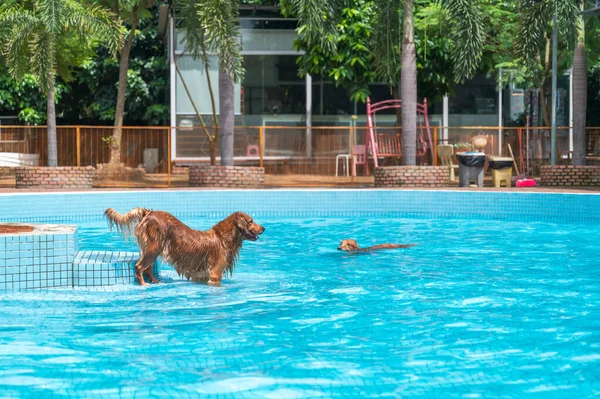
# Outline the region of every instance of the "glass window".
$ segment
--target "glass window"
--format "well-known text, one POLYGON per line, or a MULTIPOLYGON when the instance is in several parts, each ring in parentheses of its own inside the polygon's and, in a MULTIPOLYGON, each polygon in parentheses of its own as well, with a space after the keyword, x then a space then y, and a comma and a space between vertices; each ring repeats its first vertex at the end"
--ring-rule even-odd
POLYGON ((494 79, 489 79, 482 76, 479 76, 474 79, 466 82, 456 87, 454 95, 449 98, 449 113, 461 115, 476 114, 497 114, 497 86, 494 79))
POLYGON ((301 115, 306 114, 306 90, 305 79, 298 76, 298 70, 296 64, 296 56, 262 55, 245 55, 244 60, 246 72, 242 87, 243 94, 242 98, 243 106, 243 114, 248 115, 278 115, 282 114, 301 115))
MULTIPOLYGON (((391 86, 387 84, 370 84, 369 86, 371 103, 394 99, 392 91, 391 86)), ((366 115, 366 103, 360 103, 360 101, 357 105, 357 111, 359 115, 366 115)), ((396 112, 395 109, 389 109, 387 110, 383 110, 377 113, 379 114, 384 115, 395 115, 396 112)))
POLYGON ((354 102, 350 100, 350 93, 345 87, 336 87, 334 82, 321 80, 321 76, 312 76, 312 111, 313 115, 352 115, 354 112, 354 102))
POLYGON ((297 36, 295 30, 297 25, 297 21, 280 19, 274 20, 246 19, 240 19, 240 29, 242 48, 243 51, 272 51, 294 51, 293 43, 297 36))
MULTIPOLYGON (((208 86, 204 64, 201 60, 195 60, 190 56, 181 55, 177 57, 179 67, 184 78, 184 80, 198 110, 201 115, 212 115, 212 106, 208 86)), ((179 74, 176 74, 176 108, 177 114, 186 115, 195 115, 194 108, 186 91, 179 74)), ((210 57, 209 62, 209 73, 211 81, 211 85, 214 96, 217 115, 219 111, 218 61, 216 57, 210 57)), ((234 110, 236 114, 240 114, 240 85, 236 83, 235 87, 234 110)))

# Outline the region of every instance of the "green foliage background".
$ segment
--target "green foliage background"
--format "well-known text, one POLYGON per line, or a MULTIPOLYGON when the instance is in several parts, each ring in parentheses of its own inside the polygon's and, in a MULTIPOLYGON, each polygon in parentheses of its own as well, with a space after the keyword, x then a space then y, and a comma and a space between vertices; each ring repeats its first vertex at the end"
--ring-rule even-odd
MULTIPOLYGON (((341 12, 342 17, 338 27, 339 34, 331 39, 336 42, 338 50, 334 55, 317 46, 308 48, 301 31, 295 46, 307 53, 298 60, 300 72, 326 76, 340 86, 347 88, 353 100, 364 101, 369 94, 368 84, 376 80, 376 58, 372 51, 373 0, 346 0, 341 12)), ((157 33, 158 7, 153 7, 151 17, 142 20, 136 34, 131 55, 126 104, 125 125, 156 125, 169 124, 169 79, 165 45, 157 33)), ((109 125, 113 122, 117 90, 118 62, 110 57, 106 49, 99 47, 90 60, 70 60, 71 65, 84 63, 76 68, 63 68, 56 84, 57 115, 60 124, 86 124, 109 125)), ((452 73, 451 50, 453 44, 450 34, 452 26, 439 0, 415 0, 416 6, 415 18, 419 95, 433 101, 438 100, 446 92, 452 94, 457 83, 452 73)), ((502 0, 482 0, 486 22, 487 36, 479 72, 488 76, 496 76, 499 68, 514 69, 514 77, 522 87, 535 87, 537 82, 529 81, 520 73, 513 49, 513 41, 519 14, 516 3, 502 0)), ((44 124, 46 116, 46 99, 31 75, 27 75, 20 81, 13 81, 0 61, 0 116, 17 116, 24 124, 44 124)), ((588 125, 600 125, 600 18, 595 17, 586 19, 586 39, 588 62, 588 125)), ((278 0, 241 0, 240 4, 278 6, 278 0)), ((561 72, 566 69, 570 55, 566 49, 561 51, 561 72)), ((17 0, 3 0, 0 9, 15 4, 17 0)), ((399 69, 391 74, 399 75, 399 69)), ((390 18, 401 18, 398 14, 390 18)))
MULTIPOLYGON (((169 115, 169 77, 165 46, 157 31, 158 21, 158 7, 153 7, 152 16, 141 21, 134 40, 129 68, 126 106, 125 125, 168 125, 169 115)), ((118 61, 111 57, 106 49, 100 46, 88 61, 72 61, 71 64, 81 66, 68 69, 68 74, 60 74, 56 84, 57 118, 59 124, 79 124, 112 125, 116 103, 118 79, 118 61)), ((22 81, 18 82, 11 79, 5 67, 0 62, 0 116, 17 116, 22 123, 44 125, 46 117, 46 101, 42 92, 37 88, 35 80, 31 75, 25 75, 22 81)))

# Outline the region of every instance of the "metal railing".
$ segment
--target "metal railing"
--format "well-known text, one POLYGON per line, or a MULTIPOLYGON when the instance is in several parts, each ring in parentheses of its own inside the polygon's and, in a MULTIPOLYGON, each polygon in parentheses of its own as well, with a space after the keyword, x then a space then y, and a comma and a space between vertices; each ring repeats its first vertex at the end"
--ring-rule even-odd
MULTIPOLYGON (((335 176, 338 155, 348 154, 352 157, 356 145, 365 145, 368 131, 366 127, 335 126, 323 127, 285 126, 267 126, 251 127, 237 126, 234 132, 234 165, 263 166, 267 175, 292 175, 335 176)), ((205 130, 199 127, 122 127, 121 162, 123 173, 110 175, 112 180, 119 181, 125 186, 139 184, 140 176, 144 176, 144 184, 150 186, 171 186, 173 176, 176 184, 184 184, 181 167, 196 163, 210 163, 210 142, 205 130), (143 174, 129 173, 142 170, 143 174), (173 166, 177 167, 173 174, 173 166)), ((452 144, 457 150, 468 150, 473 136, 482 134, 487 137, 486 154, 510 156, 509 147, 518 163, 527 154, 527 129, 519 127, 430 127, 434 146, 434 152, 427 148, 426 132, 422 129, 417 134, 425 140, 417 140, 417 164, 422 165, 437 165, 437 144, 452 144)), ((111 138, 115 128, 110 126, 58 126, 57 133, 59 166, 93 166, 100 169, 110 162, 111 152, 111 138)), ((0 127, 0 153, 17 153, 36 155, 37 165, 47 165, 47 132, 44 126, 4 126, 0 127)), ((550 163, 550 127, 529 128, 529 155, 535 167, 550 163)), ((589 163, 600 163, 600 127, 587 128, 587 154, 589 163)), ((570 163, 569 138, 569 128, 563 127, 557 129, 557 159, 559 163, 570 163)), ((378 127, 373 130, 380 141, 398 143, 402 135, 402 127, 378 127)), ((382 165, 402 164, 401 149, 386 152, 386 156, 379 160, 382 165)), ((215 135, 214 128, 207 128, 209 135, 215 135)), ((4 162, 0 154, 0 166, 9 166, 4 162)), ((358 167, 359 175, 364 174, 364 168, 358 167)), ((216 153, 218 163, 220 155, 217 144, 216 153)))

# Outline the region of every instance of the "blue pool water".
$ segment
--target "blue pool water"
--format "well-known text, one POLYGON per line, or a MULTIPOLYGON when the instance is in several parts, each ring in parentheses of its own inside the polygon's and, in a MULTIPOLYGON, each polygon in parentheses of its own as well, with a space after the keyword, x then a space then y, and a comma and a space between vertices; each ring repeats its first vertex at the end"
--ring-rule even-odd
MULTIPOLYGON (((316 398, 321 397, 366 398, 370 397, 469 398, 587 398, 600 396, 600 226, 589 224, 565 224, 436 219, 257 219, 267 229, 259 242, 245 244, 236 272, 220 289, 181 281, 170 268, 163 268, 161 284, 147 288, 125 285, 99 290, 66 289, 36 292, 0 293, 0 397, 41 398, 91 397, 112 398, 316 398), (342 254, 335 249, 342 238, 355 238, 362 245, 390 242, 419 244, 413 248, 358 255, 342 254)), ((80 249, 135 250, 136 246, 109 232, 103 221, 80 223, 80 249)), ((183 219, 195 228, 208 228, 216 219, 183 219)))

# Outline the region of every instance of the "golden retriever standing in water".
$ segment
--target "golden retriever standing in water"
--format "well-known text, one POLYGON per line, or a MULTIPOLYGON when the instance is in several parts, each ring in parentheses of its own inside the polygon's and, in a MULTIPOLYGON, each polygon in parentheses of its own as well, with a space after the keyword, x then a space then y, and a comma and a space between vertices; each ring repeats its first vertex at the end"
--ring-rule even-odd
POLYGON ((140 252, 140 258, 135 267, 135 273, 140 285, 146 285, 143 276, 145 272, 153 284, 158 282, 152 271, 152 266, 160 255, 165 262, 172 264, 178 274, 194 282, 202 282, 218 286, 226 272, 231 275, 244 240, 256 241, 265 229, 254 222, 250 216, 241 212, 235 212, 205 232, 192 229, 167 212, 136 208, 123 215, 110 208, 105 211, 110 227, 115 227, 126 236, 135 236, 140 252))
POLYGON ((339 244, 338 250, 354 252, 368 252, 373 250, 386 249, 403 248, 407 248, 415 246, 417 244, 381 244, 369 247, 364 248, 360 248, 356 241, 352 239, 345 239, 339 244))

